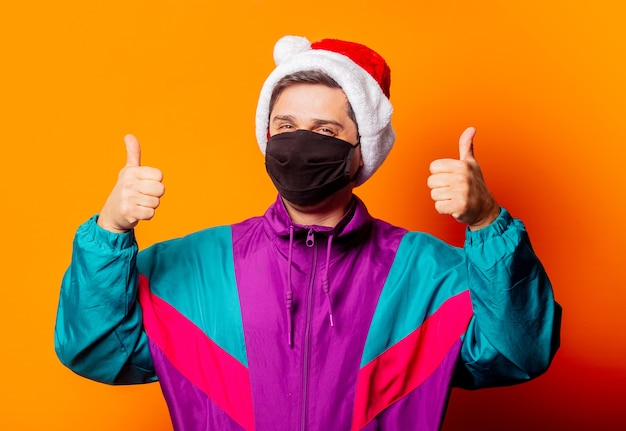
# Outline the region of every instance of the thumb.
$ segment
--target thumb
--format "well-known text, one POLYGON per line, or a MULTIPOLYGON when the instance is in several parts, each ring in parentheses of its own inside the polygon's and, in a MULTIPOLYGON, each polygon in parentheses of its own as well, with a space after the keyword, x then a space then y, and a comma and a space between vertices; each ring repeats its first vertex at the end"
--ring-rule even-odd
POLYGON ((474 160, 473 141, 476 131, 474 127, 468 127, 461 135, 459 139, 459 148, 460 160, 474 160))
POLYGON ((126 146, 127 155, 126 166, 131 166, 136 167, 140 166, 141 152, 140 145, 136 137, 131 134, 129 134, 124 137, 124 139, 126 146))

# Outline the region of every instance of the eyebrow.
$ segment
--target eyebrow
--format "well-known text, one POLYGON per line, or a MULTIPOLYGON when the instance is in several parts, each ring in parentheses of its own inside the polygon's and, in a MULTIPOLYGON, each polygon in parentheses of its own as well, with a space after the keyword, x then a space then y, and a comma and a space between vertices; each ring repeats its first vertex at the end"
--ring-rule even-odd
POLYGON ((289 115, 277 115, 270 120, 273 122, 280 121, 284 121, 295 122, 295 118, 293 116, 289 115))
POLYGON ((314 126, 319 127, 317 126, 328 125, 333 125, 338 127, 342 129, 345 127, 342 123, 332 120, 316 119, 313 122, 314 126))
MULTIPOLYGON (((318 127, 322 125, 333 125, 343 129, 346 127, 341 123, 333 120, 323 119, 313 119, 313 127, 318 127)), ((290 115, 278 115, 272 118, 272 123, 278 121, 287 121, 295 123, 296 121, 294 116, 290 115)))

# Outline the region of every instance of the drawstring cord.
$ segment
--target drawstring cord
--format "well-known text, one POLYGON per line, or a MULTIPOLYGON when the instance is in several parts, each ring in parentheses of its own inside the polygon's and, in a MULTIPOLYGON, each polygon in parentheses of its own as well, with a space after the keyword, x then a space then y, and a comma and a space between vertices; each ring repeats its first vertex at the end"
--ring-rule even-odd
POLYGON ((330 234, 328 238, 327 248, 326 255, 326 262, 324 275, 322 285, 323 283, 323 289, 326 296, 328 305, 330 326, 334 328, 334 322, 333 315, 331 298, 330 294, 329 273, 330 257, 333 238, 333 234, 330 234))
MULTIPOLYGON (((285 291, 285 303, 287 318, 288 345, 293 348, 293 296, 292 273, 292 262, 294 239, 294 226, 289 226, 289 243, 287 285, 285 291)), ((322 281, 323 290, 327 300, 330 326, 334 328, 334 319, 332 307, 332 303, 330 294, 329 271, 332 244, 334 236, 331 233, 328 238, 326 257, 325 269, 322 281)), ((307 238, 307 242, 312 240, 312 238, 307 238)), ((312 232, 309 232, 309 236, 312 236, 312 232)))
POLYGON ((285 304, 287 312, 287 321, 288 343, 290 347, 293 347, 293 315, 292 311, 293 305, 293 290, 291 274, 292 260, 293 239, 294 231, 293 226, 290 226, 289 252, 288 255, 288 281, 285 294, 285 304))

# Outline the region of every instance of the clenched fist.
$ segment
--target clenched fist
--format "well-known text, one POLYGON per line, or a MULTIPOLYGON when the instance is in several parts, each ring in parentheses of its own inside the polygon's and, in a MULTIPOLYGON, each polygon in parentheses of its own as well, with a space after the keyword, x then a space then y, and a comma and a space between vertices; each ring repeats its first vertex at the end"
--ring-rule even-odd
POLYGON ((153 217, 163 195, 165 191, 162 172, 156 168, 141 166, 141 150, 138 140, 132 135, 126 135, 124 139, 126 145, 127 157, 126 165, 119 173, 117 182, 101 211, 98 220, 98 225, 107 230, 118 233, 125 232, 135 227, 140 220, 148 220, 153 217))
POLYGON ((470 127, 463 132, 459 140, 459 159, 441 159, 433 161, 430 166, 431 174, 428 179, 428 185, 431 189, 431 196, 435 203, 436 210, 441 214, 447 214, 452 216, 459 222, 468 224, 471 230, 477 230, 488 225, 498 217, 500 208, 486 185, 479 166, 474 156, 473 147, 473 138, 475 134, 475 129, 470 127))

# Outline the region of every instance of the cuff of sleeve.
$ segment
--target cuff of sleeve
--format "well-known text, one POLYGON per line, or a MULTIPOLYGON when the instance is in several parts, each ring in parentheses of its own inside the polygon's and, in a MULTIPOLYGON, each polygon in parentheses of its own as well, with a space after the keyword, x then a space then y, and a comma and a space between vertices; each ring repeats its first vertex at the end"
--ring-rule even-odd
POLYGON ((484 270, 492 267, 502 260, 512 259, 512 257, 522 244, 528 244, 528 239, 525 228, 521 220, 512 217, 506 209, 501 208, 500 216, 493 223, 486 227, 476 231, 467 230, 466 235, 465 248, 467 255, 471 262, 484 270))
POLYGON ((501 207, 499 216, 489 225, 481 229, 473 231, 466 227, 466 247, 483 243, 494 237, 501 236, 504 232, 508 230, 511 225, 514 221, 514 219, 506 209, 501 207))
POLYGON ((134 229, 124 233, 114 233, 100 227, 97 223, 98 215, 94 215, 88 220, 80 226, 77 232, 77 236, 79 236, 103 249, 114 250, 122 250, 134 247, 136 244, 134 233, 134 229))

